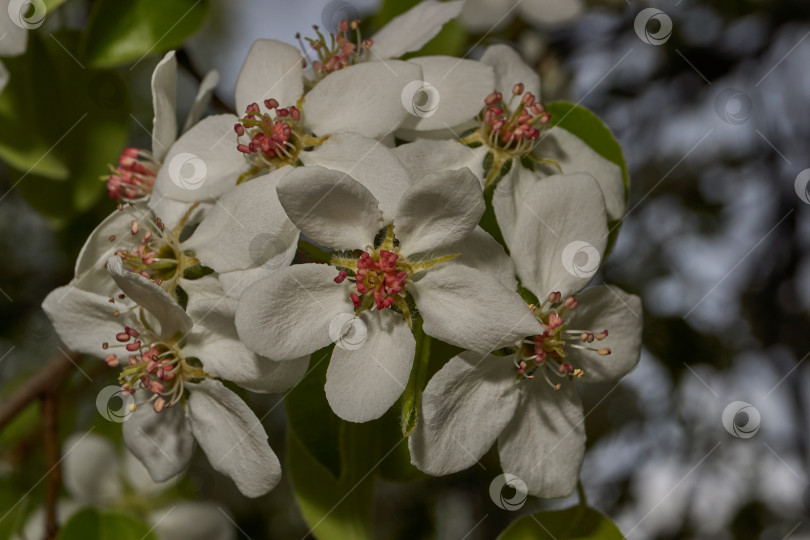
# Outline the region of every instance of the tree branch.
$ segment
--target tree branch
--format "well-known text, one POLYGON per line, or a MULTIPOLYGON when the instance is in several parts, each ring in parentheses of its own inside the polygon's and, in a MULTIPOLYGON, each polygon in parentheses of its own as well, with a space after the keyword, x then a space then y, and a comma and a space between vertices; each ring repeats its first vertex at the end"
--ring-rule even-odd
POLYGON ((4 427, 31 402, 52 389, 58 388, 71 371, 80 356, 74 353, 61 353, 24 383, 6 399, 0 405, 0 430, 4 427))

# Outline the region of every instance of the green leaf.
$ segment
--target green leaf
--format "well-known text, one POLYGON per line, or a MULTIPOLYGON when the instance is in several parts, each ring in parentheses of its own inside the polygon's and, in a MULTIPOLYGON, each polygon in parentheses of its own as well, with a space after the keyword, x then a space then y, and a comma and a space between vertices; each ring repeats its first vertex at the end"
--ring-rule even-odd
POLYGON ((124 2, 117 0, 98 0, 93 7, 83 43, 84 56, 91 67, 110 67, 133 61, 138 61, 147 55, 161 53, 178 47, 194 32, 201 26, 207 12, 208 4, 207 0, 128 0, 124 2))
POLYGON ((422 393, 426 384, 426 378, 430 356, 431 338, 422 331, 421 320, 414 325, 414 336, 416 340, 416 347, 413 366, 408 383, 403 393, 402 400, 401 433, 406 437, 410 435, 417 425, 422 393))
MULTIPOLYGON (((568 102, 559 101, 543 105, 548 113, 552 114, 548 125, 561 127, 581 139, 600 155, 620 167, 625 188, 625 202, 629 193, 630 180, 626 162, 621 147, 612 132, 594 113, 582 107, 568 102)), ((610 253, 618 235, 620 223, 610 222, 608 227, 611 231, 608 241, 605 257, 610 253)))
POLYGON ((101 513, 94 509, 88 508, 77 513, 59 530, 58 540, 156 540, 155 536, 146 524, 129 515, 113 512, 107 512, 101 513))
MULTIPOLYGON (((418 51, 403 55, 403 59, 413 58, 417 56, 438 55, 460 56, 467 42, 467 33, 458 20, 452 20, 445 24, 438 34, 418 51)), ((419 4, 421 0, 383 0, 374 17, 374 26, 379 30, 392 19, 419 4)))
POLYGON ((596 510, 581 506, 576 506, 565 510, 540 512, 530 515, 523 516, 514 522, 498 536, 498 540, 622 540, 624 537, 615 524, 596 510))
POLYGON ((66 0, 43 0, 43 2, 46 8, 48 14, 49 13, 51 12, 55 9, 64 3, 65 3, 66 0))
MULTIPOLYGON (((128 138, 130 103, 126 82, 116 72, 87 69, 76 60, 75 55, 79 37, 77 32, 65 31, 49 34, 50 40, 32 32, 29 36, 29 47, 23 58, 27 70, 20 78, 28 81, 0 95, 0 148, 14 147, 19 140, 31 145, 21 161, 0 151, 0 155, 18 171, 9 171, 13 184, 33 207, 59 225, 76 214, 89 210, 100 198, 106 189, 99 177, 108 172, 108 164, 115 163, 128 138), (21 109, 6 109, 13 103, 21 104, 21 109), (58 169, 42 166, 47 163, 57 163, 58 169), (21 123, 28 125, 25 129, 13 126, 21 123), (22 134, 15 133, 19 129, 23 129, 22 134)), ((11 81, 19 79, 16 72, 11 81)))

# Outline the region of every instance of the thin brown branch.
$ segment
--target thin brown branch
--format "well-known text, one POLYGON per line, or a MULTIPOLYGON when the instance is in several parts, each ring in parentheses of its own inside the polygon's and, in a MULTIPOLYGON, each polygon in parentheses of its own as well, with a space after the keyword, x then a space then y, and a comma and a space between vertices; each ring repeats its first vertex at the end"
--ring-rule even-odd
POLYGON ((59 354, 54 359, 19 387, 6 399, 0 405, 0 429, 4 428, 8 423, 30 403, 52 389, 58 388, 70 373, 79 357, 76 353, 59 354))
POLYGON ((57 388, 52 388, 43 393, 41 399, 41 411, 43 419, 44 451, 46 468, 49 472, 46 493, 46 540, 52 540, 56 538, 59 526, 57 519, 57 503, 61 482, 60 453, 60 448, 58 432, 58 408, 59 396, 57 388))

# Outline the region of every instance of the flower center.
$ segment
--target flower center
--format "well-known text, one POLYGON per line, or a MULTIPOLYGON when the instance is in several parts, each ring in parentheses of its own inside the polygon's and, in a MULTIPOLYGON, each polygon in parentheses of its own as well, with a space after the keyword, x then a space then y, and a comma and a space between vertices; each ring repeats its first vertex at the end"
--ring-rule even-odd
POLYGON ((114 199, 124 201, 132 201, 149 195, 152 191, 154 183, 160 164, 150 152, 130 147, 125 149, 120 156, 116 167, 109 166, 113 174, 100 178, 107 182, 107 188, 109 196, 114 199))
POLYGON ((301 39, 300 33, 296 34, 301 49, 308 62, 319 78, 348 66, 367 59, 367 52, 373 44, 369 39, 363 40, 359 28, 360 20, 349 21, 345 19, 338 24, 338 30, 337 34, 330 33, 328 39, 321 33, 317 25, 312 26, 317 35, 317 39, 308 37, 304 38, 309 43, 309 48, 317 54, 317 60, 312 59, 307 48, 301 39), (356 42, 352 42, 350 33, 355 32, 356 42))
POLYGON ((304 147, 305 132, 301 124, 301 111, 296 107, 280 108, 277 100, 271 98, 263 101, 267 111, 262 113, 258 104, 254 103, 247 106, 246 113, 234 127, 238 140, 237 148, 254 167, 275 169, 287 165, 295 165, 299 151, 304 147), (270 115, 275 109, 275 117, 270 115))
POLYGON ((129 326, 125 326, 122 332, 116 334, 114 343, 105 342, 101 345, 105 350, 124 349, 118 354, 112 352, 105 357, 105 363, 111 367, 118 367, 124 358, 127 358, 127 364, 119 375, 119 382, 124 395, 131 395, 139 388, 144 388, 153 394, 153 410, 157 413, 173 405, 183 397, 184 383, 188 379, 209 377, 202 369, 189 365, 182 353, 182 347, 175 339, 166 339, 156 335, 149 329, 139 331, 129 326))
POLYGON ((538 139, 543 129, 548 123, 551 115, 545 111, 543 105, 539 103, 531 92, 524 92, 524 83, 517 83, 512 90, 512 96, 508 104, 504 101, 501 93, 495 92, 485 98, 485 106, 481 114, 481 134, 483 138, 491 148, 505 151, 515 155, 524 155, 530 151, 534 141, 538 139))
MULTIPOLYGON (((116 250, 115 255, 119 256, 128 269, 154 281, 168 292, 172 297, 176 298, 176 288, 186 269, 200 263, 197 259, 183 251, 179 238, 186 221, 198 204, 194 204, 189 209, 177 227, 173 230, 168 230, 158 216, 153 220, 144 220, 132 219, 128 234, 134 240, 127 249, 116 250)), ((117 238, 113 235, 107 239, 113 243, 117 238)), ((119 210, 124 209, 119 204, 119 210)))
POLYGON ((585 371, 572 365, 566 358, 566 347, 592 351, 602 356, 611 354, 610 348, 601 348, 588 345, 596 341, 600 341, 608 337, 608 329, 595 333, 589 330, 569 329, 564 319, 579 303, 573 295, 562 302, 560 292, 554 292, 540 305, 531 305, 530 307, 535 316, 544 328, 544 333, 526 338, 519 343, 515 361, 518 376, 532 380, 539 372, 553 389, 559 390, 561 386, 558 382, 552 382, 550 375, 571 380, 575 377, 581 378, 585 371))
POLYGON ((371 249, 363 253, 356 261, 356 270, 350 279, 347 270, 340 270, 334 282, 341 283, 348 278, 354 282, 356 292, 351 292, 350 297, 358 313, 370 308, 372 304, 379 310, 389 308, 399 301, 404 302, 406 282, 409 276, 407 263, 404 259, 400 262, 400 254, 384 249, 371 249))

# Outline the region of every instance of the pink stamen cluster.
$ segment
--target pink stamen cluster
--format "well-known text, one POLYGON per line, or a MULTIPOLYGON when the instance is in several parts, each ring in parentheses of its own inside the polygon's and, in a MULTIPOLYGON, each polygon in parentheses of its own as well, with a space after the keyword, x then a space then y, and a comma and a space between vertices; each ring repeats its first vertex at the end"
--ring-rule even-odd
POLYGON ((495 145, 509 149, 521 151, 533 141, 538 139, 544 126, 548 124, 550 116, 531 92, 524 92, 524 83, 518 83, 513 88, 510 103, 506 105, 500 92, 493 92, 485 98, 485 107, 482 118, 482 126, 491 145, 495 145), (511 113, 510 108, 514 107, 515 100, 519 102, 511 113))
POLYGON ((294 161, 300 141, 300 130, 297 125, 301 118, 301 111, 294 106, 286 108, 280 108, 278 100, 271 98, 263 101, 268 112, 261 113, 258 103, 253 103, 247 106, 245 115, 233 128, 240 141, 245 137, 249 138, 249 143, 238 142, 237 149, 241 152, 259 159, 265 165, 269 165, 277 159, 294 161), (271 115, 269 111, 275 111, 275 118, 271 115))
POLYGON ((514 359, 518 375, 530 379, 534 378, 537 370, 542 368, 541 373, 545 379, 556 391, 562 386, 549 380, 549 374, 570 379, 584 376, 584 371, 575 367, 565 359, 566 347, 588 350, 604 356, 611 354, 610 348, 589 347, 575 342, 577 341, 589 344, 596 340, 600 341, 608 337, 608 329, 595 334, 591 331, 566 329, 565 315, 579 305, 577 299, 572 296, 562 301, 560 292, 552 292, 541 306, 531 305, 531 309, 544 327, 543 333, 522 340, 519 356, 514 359))
POLYGON ((320 31, 317 25, 312 26, 317 35, 317 39, 305 38, 311 49, 317 53, 318 61, 310 59, 307 49, 301 40, 300 34, 296 34, 303 52, 316 72, 323 75, 336 71, 353 64, 362 58, 360 52, 369 50, 373 43, 368 39, 362 41, 359 30, 360 20, 349 21, 345 19, 338 24, 338 34, 329 34, 329 41, 327 45, 327 39, 320 31), (350 31, 356 31, 356 43, 351 41, 350 31))
MULTIPOLYGON (((407 279, 409 274, 396 266, 400 255, 387 250, 379 250, 377 258, 365 251, 357 260, 357 271, 354 278, 357 293, 349 294, 355 308, 359 309, 363 304, 361 297, 371 298, 378 311, 395 305, 398 295, 403 296, 407 279)), ((342 283, 349 275, 342 269, 334 280, 337 283, 342 283)))
MULTIPOLYGON (((159 257, 158 250, 166 243, 160 238, 155 238, 152 230, 147 230, 134 248, 118 250, 115 252, 130 269, 149 279, 155 279, 159 285, 162 281, 154 275, 156 270, 176 267, 177 263, 175 259, 164 257, 159 257), (161 240, 158 247, 152 244, 157 240, 161 240)), ((139 220, 132 219, 129 231, 132 236, 137 236, 140 232, 141 228, 139 220)), ((165 231, 165 226, 160 218, 155 218, 154 227, 155 232, 159 234, 165 231)), ((116 237, 112 235, 108 240, 115 241, 116 237)))
POLYGON ((160 165, 155 159, 150 152, 130 147, 124 149, 112 174, 103 178, 107 183, 107 189, 110 197, 117 200, 131 201, 149 195, 152 191, 160 165))
MULTIPOLYGON (((118 345, 110 345, 107 341, 101 345, 106 350, 112 347, 123 347, 127 352, 128 360, 127 367, 121 375, 121 390, 124 395, 132 395, 138 383, 157 397, 152 404, 155 412, 159 412, 176 401, 179 396, 174 381, 180 368, 179 363, 170 351, 161 354, 156 344, 145 344, 140 332, 128 326, 115 336, 118 345)), ((111 367, 118 367, 121 361, 116 353, 110 353, 105 358, 105 363, 111 367)))

